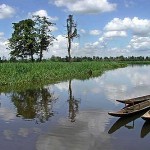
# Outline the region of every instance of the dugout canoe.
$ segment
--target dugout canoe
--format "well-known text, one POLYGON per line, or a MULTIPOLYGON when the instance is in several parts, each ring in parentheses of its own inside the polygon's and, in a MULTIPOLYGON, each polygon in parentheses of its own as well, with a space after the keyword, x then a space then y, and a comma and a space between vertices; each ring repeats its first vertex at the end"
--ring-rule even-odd
POLYGON ((150 110, 148 110, 145 114, 140 117, 145 120, 150 121, 150 110))
POLYGON ((144 96, 133 98, 121 100, 116 100, 116 101, 126 104, 134 104, 139 103, 143 101, 150 100, 150 95, 146 95, 144 96))
POLYGON ((109 115, 117 117, 123 117, 133 115, 143 110, 149 109, 150 107, 150 100, 146 100, 148 101, 145 101, 132 105, 127 106, 116 112, 108 112, 109 115))

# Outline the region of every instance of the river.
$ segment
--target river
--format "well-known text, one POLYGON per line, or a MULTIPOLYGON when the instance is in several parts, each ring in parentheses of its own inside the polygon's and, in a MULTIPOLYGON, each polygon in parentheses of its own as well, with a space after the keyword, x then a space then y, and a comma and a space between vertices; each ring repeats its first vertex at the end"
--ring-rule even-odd
POLYGON ((150 123, 144 121, 138 116, 122 119, 108 115, 108 111, 116 111, 125 106, 116 101, 116 99, 120 99, 131 98, 150 94, 150 66, 146 65, 141 66, 129 66, 125 68, 121 68, 105 72, 103 75, 95 78, 91 78, 87 80, 76 80, 76 79, 51 85, 46 85, 42 88, 38 88, 33 90, 29 89, 25 91, 18 92, 4 93, 0 93, 0 149, 5 150, 61 150, 129 150, 133 149, 140 150, 142 149, 147 150, 149 149, 150 127, 150 123))

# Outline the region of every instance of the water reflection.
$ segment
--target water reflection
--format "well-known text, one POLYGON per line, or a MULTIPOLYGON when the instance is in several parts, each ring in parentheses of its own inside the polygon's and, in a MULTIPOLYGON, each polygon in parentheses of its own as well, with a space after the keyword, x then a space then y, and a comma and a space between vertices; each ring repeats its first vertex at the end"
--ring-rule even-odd
POLYGON ((66 120, 66 118, 62 118, 59 120, 59 124, 56 125, 53 129, 46 133, 39 136, 37 140, 36 145, 37 150, 64 150, 101 150, 99 149, 107 150, 111 150, 111 141, 110 143, 111 138, 105 131, 106 124, 108 119, 107 112, 103 113, 98 110, 88 110, 84 111, 80 111, 79 115, 77 115, 76 119, 76 123, 70 123, 72 122, 66 120))
POLYGON ((143 149, 149 149, 149 144, 148 137, 150 130, 150 125, 140 118, 141 114, 135 116, 118 119, 113 125, 112 123, 115 119, 108 115, 108 111, 117 110, 123 105, 115 101, 118 99, 123 99, 146 95, 149 95, 150 87, 150 66, 137 66, 135 67, 128 67, 106 72, 102 76, 83 81, 77 80, 72 80, 51 85, 44 86, 43 88, 39 88, 32 90, 29 89, 25 91, 19 92, 6 93, 1 93, 0 98, 1 105, 0 110, 0 122, 1 126, 0 131, 1 135, 0 140, 1 149, 6 150, 10 149, 14 150, 18 149, 27 150, 69 150, 86 150, 90 149, 97 150, 103 149, 104 150, 117 150, 134 149, 138 150, 143 149), (130 132, 133 128, 135 132, 130 132), (79 103, 81 99, 83 103, 79 103), (38 124, 35 124, 35 119, 38 124), (24 121, 26 120, 33 120, 31 121, 24 121))
POLYGON ((136 119, 140 118, 147 110, 143 110, 145 111, 142 111, 134 115, 133 115, 126 117, 122 117, 117 120, 112 126, 109 130, 108 133, 111 134, 115 132, 120 129, 120 128, 124 126, 125 127, 128 129, 133 129, 135 124, 136 123, 134 123, 136 119))
POLYGON ((50 117, 54 115, 53 108, 53 103, 55 103, 57 99, 56 97, 55 99, 54 93, 51 93, 49 89, 50 88, 37 88, 39 89, 31 90, 29 89, 25 91, 21 92, 13 92, 10 96, 11 99, 17 110, 17 115, 15 116, 20 117, 20 116, 23 117, 25 119, 35 119, 37 124, 39 122, 41 122, 42 123, 48 120, 49 118, 50 117))
POLYGON ((149 135, 150 129, 150 121, 145 121, 142 127, 141 132, 141 138, 144 138, 148 133, 149 135))
POLYGON ((69 80, 69 91, 68 89, 69 97, 68 101, 69 105, 69 118, 71 122, 75 122, 76 112, 77 114, 80 100, 78 100, 73 96, 72 89, 71 80, 69 80))

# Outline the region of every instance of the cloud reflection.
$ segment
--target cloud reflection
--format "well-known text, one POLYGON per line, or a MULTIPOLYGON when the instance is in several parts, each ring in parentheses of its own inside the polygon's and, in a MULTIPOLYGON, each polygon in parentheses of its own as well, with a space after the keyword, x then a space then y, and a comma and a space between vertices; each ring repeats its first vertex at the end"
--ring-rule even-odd
MULTIPOLYGON (((117 105, 118 103, 114 100, 119 99, 123 99, 136 97, 145 95, 149 95, 150 87, 150 82, 148 82, 150 79, 150 67, 148 66, 137 66, 131 67, 133 66, 129 66, 125 68, 121 68, 114 70, 105 72, 102 76, 84 81, 74 80, 72 82, 72 86, 74 95, 78 95, 75 97, 83 97, 85 96, 90 97, 91 94, 94 100, 94 95, 100 95, 104 94, 106 98, 112 102, 117 105)), ((57 84, 54 86, 62 92, 67 92, 68 90, 68 82, 65 82, 57 84)))
POLYGON ((105 132, 105 128, 109 119, 108 117, 110 116, 106 115, 107 112, 103 112, 103 113, 97 110, 89 110, 87 111, 80 111, 76 118, 77 121, 74 123, 72 123, 66 120, 66 118, 63 118, 59 120, 59 125, 55 127, 52 131, 49 131, 49 133, 44 134, 40 136, 39 137, 36 143, 36 146, 37 150, 50 150, 48 149, 55 150, 71 150, 69 149, 76 150, 85 150, 92 149, 96 150, 101 149, 105 150, 106 148, 107 150, 111 149, 110 135, 109 135, 105 132))
POLYGON ((8 130, 4 130, 3 133, 3 134, 7 140, 12 140, 13 139, 13 135, 14 135, 12 131, 7 129, 8 130))
POLYGON ((3 107, 1 108, 0 109, 0 118, 4 120, 5 121, 10 121, 15 119, 16 117, 16 116, 13 110, 12 110, 8 108, 3 107))

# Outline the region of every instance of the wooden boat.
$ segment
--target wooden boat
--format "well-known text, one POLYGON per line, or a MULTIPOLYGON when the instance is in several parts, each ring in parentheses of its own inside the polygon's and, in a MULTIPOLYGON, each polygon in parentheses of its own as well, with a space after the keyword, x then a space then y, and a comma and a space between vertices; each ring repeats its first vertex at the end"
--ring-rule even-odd
POLYGON ((145 95, 147 96, 143 96, 129 99, 121 100, 116 100, 116 101, 126 104, 135 104, 143 101, 150 100, 150 95, 145 95))
POLYGON ((141 118, 145 120, 149 120, 150 122, 150 110, 146 112, 141 118))
POLYGON ((146 100, 148 101, 145 101, 138 103, 134 105, 131 105, 127 106, 116 112, 108 112, 108 114, 116 117, 122 117, 132 115, 137 113, 143 110, 149 109, 150 107, 150 100, 146 100))

